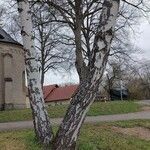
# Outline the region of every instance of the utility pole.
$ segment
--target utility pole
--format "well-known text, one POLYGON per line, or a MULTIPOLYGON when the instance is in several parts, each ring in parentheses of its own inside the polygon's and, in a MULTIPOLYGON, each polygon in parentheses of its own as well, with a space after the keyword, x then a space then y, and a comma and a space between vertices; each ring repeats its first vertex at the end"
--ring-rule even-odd
POLYGON ((120 78, 120 99, 123 100, 123 95, 122 88, 123 90, 122 85, 122 80, 120 78))

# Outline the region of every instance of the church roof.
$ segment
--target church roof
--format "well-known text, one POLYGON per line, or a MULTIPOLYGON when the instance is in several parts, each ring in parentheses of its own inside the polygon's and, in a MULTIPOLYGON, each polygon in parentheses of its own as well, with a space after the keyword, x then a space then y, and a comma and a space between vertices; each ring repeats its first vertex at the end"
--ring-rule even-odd
POLYGON ((0 42, 12 43, 13 44, 22 45, 20 43, 16 41, 7 33, 5 32, 7 31, 3 30, 0 26, 0 42))

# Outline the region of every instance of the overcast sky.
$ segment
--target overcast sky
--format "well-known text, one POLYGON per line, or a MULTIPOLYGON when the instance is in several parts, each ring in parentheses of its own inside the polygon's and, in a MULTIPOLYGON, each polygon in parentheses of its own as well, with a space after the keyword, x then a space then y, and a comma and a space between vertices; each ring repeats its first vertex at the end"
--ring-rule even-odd
MULTIPOLYGON (((140 54, 137 55, 140 62, 141 61, 150 60, 150 23, 149 25, 148 21, 144 21, 144 23, 141 23, 141 24, 138 29, 139 34, 132 39, 133 42, 135 46, 139 47, 141 51, 140 54)), ((45 79, 45 84, 64 84, 68 82, 71 83, 78 83, 79 79, 78 81, 78 76, 75 70, 73 70, 71 75, 66 73, 61 74, 59 73, 60 74, 55 74, 51 72, 47 73, 45 79)))
POLYGON ((141 48, 143 52, 142 57, 143 59, 147 59, 150 60, 150 24, 149 23, 145 21, 145 23, 142 23, 140 27, 140 32, 142 33, 138 36, 140 37, 137 37, 137 41, 135 43, 137 46, 141 48))

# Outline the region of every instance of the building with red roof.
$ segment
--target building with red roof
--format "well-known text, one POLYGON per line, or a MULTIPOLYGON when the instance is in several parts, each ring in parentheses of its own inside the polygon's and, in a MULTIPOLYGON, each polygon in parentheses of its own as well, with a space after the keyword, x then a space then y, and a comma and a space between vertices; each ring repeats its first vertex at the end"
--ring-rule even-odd
MULTIPOLYGON (((69 104, 70 102, 71 97, 75 94, 78 87, 78 85, 73 85, 59 86, 56 84, 52 85, 47 85, 43 87, 43 92, 44 98, 46 105, 50 105, 65 104, 69 104)), ((27 108, 29 108, 30 107, 28 95, 27 93, 27 100, 26 98, 27 108)))
POLYGON ((53 84, 55 85, 47 85, 43 87, 43 89, 44 99, 46 99, 55 89, 59 87, 57 84, 53 84))
POLYGON ((78 85, 72 85, 62 86, 54 85, 56 86, 52 85, 48 85, 50 86, 44 86, 43 92, 44 90, 44 95, 45 103, 48 104, 67 104, 69 103, 71 98, 75 93, 78 87, 78 85))

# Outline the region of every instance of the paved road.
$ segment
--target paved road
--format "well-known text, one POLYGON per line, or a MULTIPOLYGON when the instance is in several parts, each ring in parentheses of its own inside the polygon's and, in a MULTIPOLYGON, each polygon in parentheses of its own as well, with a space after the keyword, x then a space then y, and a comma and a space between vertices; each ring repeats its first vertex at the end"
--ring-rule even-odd
MULTIPOLYGON (((142 119, 150 119, 150 111, 143 111, 141 112, 132 113, 124 114, 110 115, 106 115, 96 116, 86 117, 85 123, 90 123, 105 122, 118 121, 125 120, 142 119)), ((33 124, 32 121, 22 121, 18 122, 14 122, 4 123, 0 123, 0 131, 9 130, 26 129, 33 128, 33 124)), ((56 118, 58 119, 54 118, 56 119, 51 119, 52 124, 53 124, 57 125, 61 123, 62 119, 63 118, 56 118)))
POLYGON ((141 100, 139 101, 135 102, 142 105, 150 105, 150 100, 141 100))

